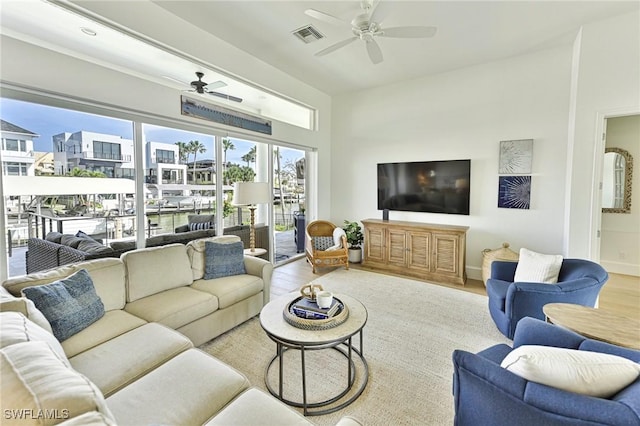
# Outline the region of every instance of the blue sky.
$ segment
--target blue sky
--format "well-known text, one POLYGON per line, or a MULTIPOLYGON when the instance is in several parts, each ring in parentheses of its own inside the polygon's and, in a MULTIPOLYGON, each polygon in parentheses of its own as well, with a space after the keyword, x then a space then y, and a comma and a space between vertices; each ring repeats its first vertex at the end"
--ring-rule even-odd
MULTIPOLYGON (((60 133, 67 132, 71 133, 82 130, 119 136, 128 139, 133 139, 133 126, 132 122, 54 107, 9 99, 0 98, 0 116, 3 120, 23 128, 39 135, 34 141, 34 150, 48 152, 52 151, 52 136, 60 133)), ((188 142, 192 140, 198 140, 207 146, 207 152, 198 155, 197 159, 212 159, 214 154, 213 137, 208 135, 154 126, 145 126, 145 134, 148 140, 173 144, 178 141, 188 142)), ((253 147, 252 143, 236 139, 232 139, 235 149, 227 151, 227 161, 243 165, 247 164, 240 159, 253 147)), ((304 155, 301 151, 283 148, 281 152, 284 159, 294 161, 304 155)))

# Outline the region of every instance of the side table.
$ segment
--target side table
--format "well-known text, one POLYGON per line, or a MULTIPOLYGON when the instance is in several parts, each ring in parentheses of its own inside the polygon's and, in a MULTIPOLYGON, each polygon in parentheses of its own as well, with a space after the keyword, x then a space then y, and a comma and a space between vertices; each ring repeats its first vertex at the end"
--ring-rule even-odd
POLYGON ((610 343, 619 346, 635 349, 640 349, 640 318, 632 318, 619 315, 614 312, 580 305, 564 303, 551 303, 544 306, 543 310, 548 322, 562 326, 586 337, 610 343))
POLYGON ((321 415, 331 413, 339 410, 349 405, 359 397, 365 389, 368 382, 368 365, 363 353, 363 336, 362 332, 368 317, 367 311, 363 304, 351 297, 341 294, 333 295, 343 302, 349 309, 349 316, 345 322, 332 328, 321 330, 307 330, 290 325, 284 318, 283 314, 284 310, 292 300, 300 296, 300 293, 291 293, 274 300, 265 305, 260 314, 260 322, 268 337, 276 343, 276 353, 265 369, 265 385, 271 394, 282 401, 290 405, 303 408, 304 416, 321 415), (346 384, 345 389, 329 399, 319 402, 309 403, 307 396, 307 388, 305 351, 333 349, 346 358, 347 365, 346 384), (291 349, 300 351, 302 380, 302 401, 294 401, 283 397, 283 356, 284 352, 291 349), (278 387, 277 392, 269 382, 268 373, 277 360, 279 368, 278 387), (341 401, 351 391, 356 380, 356 361, 362 365, 363 371, 359 387, 348 399, 341 401), (354 344, 353 339, 355 335, 359 335, 359 348, 354 344), (326 407, 333 404, 338 404, 322 410, 313 410, 314 409, 326 407))

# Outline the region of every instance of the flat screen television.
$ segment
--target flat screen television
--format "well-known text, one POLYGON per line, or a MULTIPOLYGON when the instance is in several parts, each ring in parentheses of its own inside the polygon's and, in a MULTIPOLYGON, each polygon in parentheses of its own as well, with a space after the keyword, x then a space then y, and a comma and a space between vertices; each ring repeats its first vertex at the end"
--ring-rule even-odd
POLYGON ((423 212, 469 215, 470 195, 470 160, 449 160, 447 161, 433 161, 390 163, 378 163, 377 168, 378 210, 385 210, 423 212))

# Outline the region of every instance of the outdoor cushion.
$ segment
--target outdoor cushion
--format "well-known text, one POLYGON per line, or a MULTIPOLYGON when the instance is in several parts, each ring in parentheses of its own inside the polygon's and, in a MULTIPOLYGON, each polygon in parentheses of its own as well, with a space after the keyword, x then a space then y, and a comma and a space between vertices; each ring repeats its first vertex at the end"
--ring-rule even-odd
POLYGON ((89 274, 84 268, 66 278, 44 285, 23 288, 22 292, 25 296, 33 301, 37 308, 42 312, 49 322, 55 336, 59 341, 63 341, 85 328, 103 316, 105 311, 103 303, 96 293, 93 283, 89 274))

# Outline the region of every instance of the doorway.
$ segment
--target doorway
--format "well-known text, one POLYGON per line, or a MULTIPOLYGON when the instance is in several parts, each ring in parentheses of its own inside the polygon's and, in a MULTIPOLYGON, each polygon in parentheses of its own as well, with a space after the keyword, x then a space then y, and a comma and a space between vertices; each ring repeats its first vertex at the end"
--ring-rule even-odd
MULTIPOLYGON (((598 246, 598 256, 600 263, 608 272, 627 275, 640 276, 640 198, 640 173, 636 172, 631 174, 631 184, 625 189, 630 192, 631 202, 631 209, 611 208, 603 202, 603 197, 611 199, 609 185, 603 186, 603 182, 612 181, 616 186, 616 170, 618 170, 618 181, 624 179, 624 172, 632 172, 634 162, 637 168, 640 157, 640 114, 635 113, 626 115, 605 116, 603 120, 603 132, 605 136, 602 147, 598 150, 600 171, 599 188, 597 200, 598 205, 600 238, 598 246), (605 151, 621 151, 629 155, 629 163, 622 170, 614 164, 610 168, 605 157, 605 151), (603 207, 609 207, 603 211, 603 207)), ((620 160, 616 163, 620 167, 620 160)))

